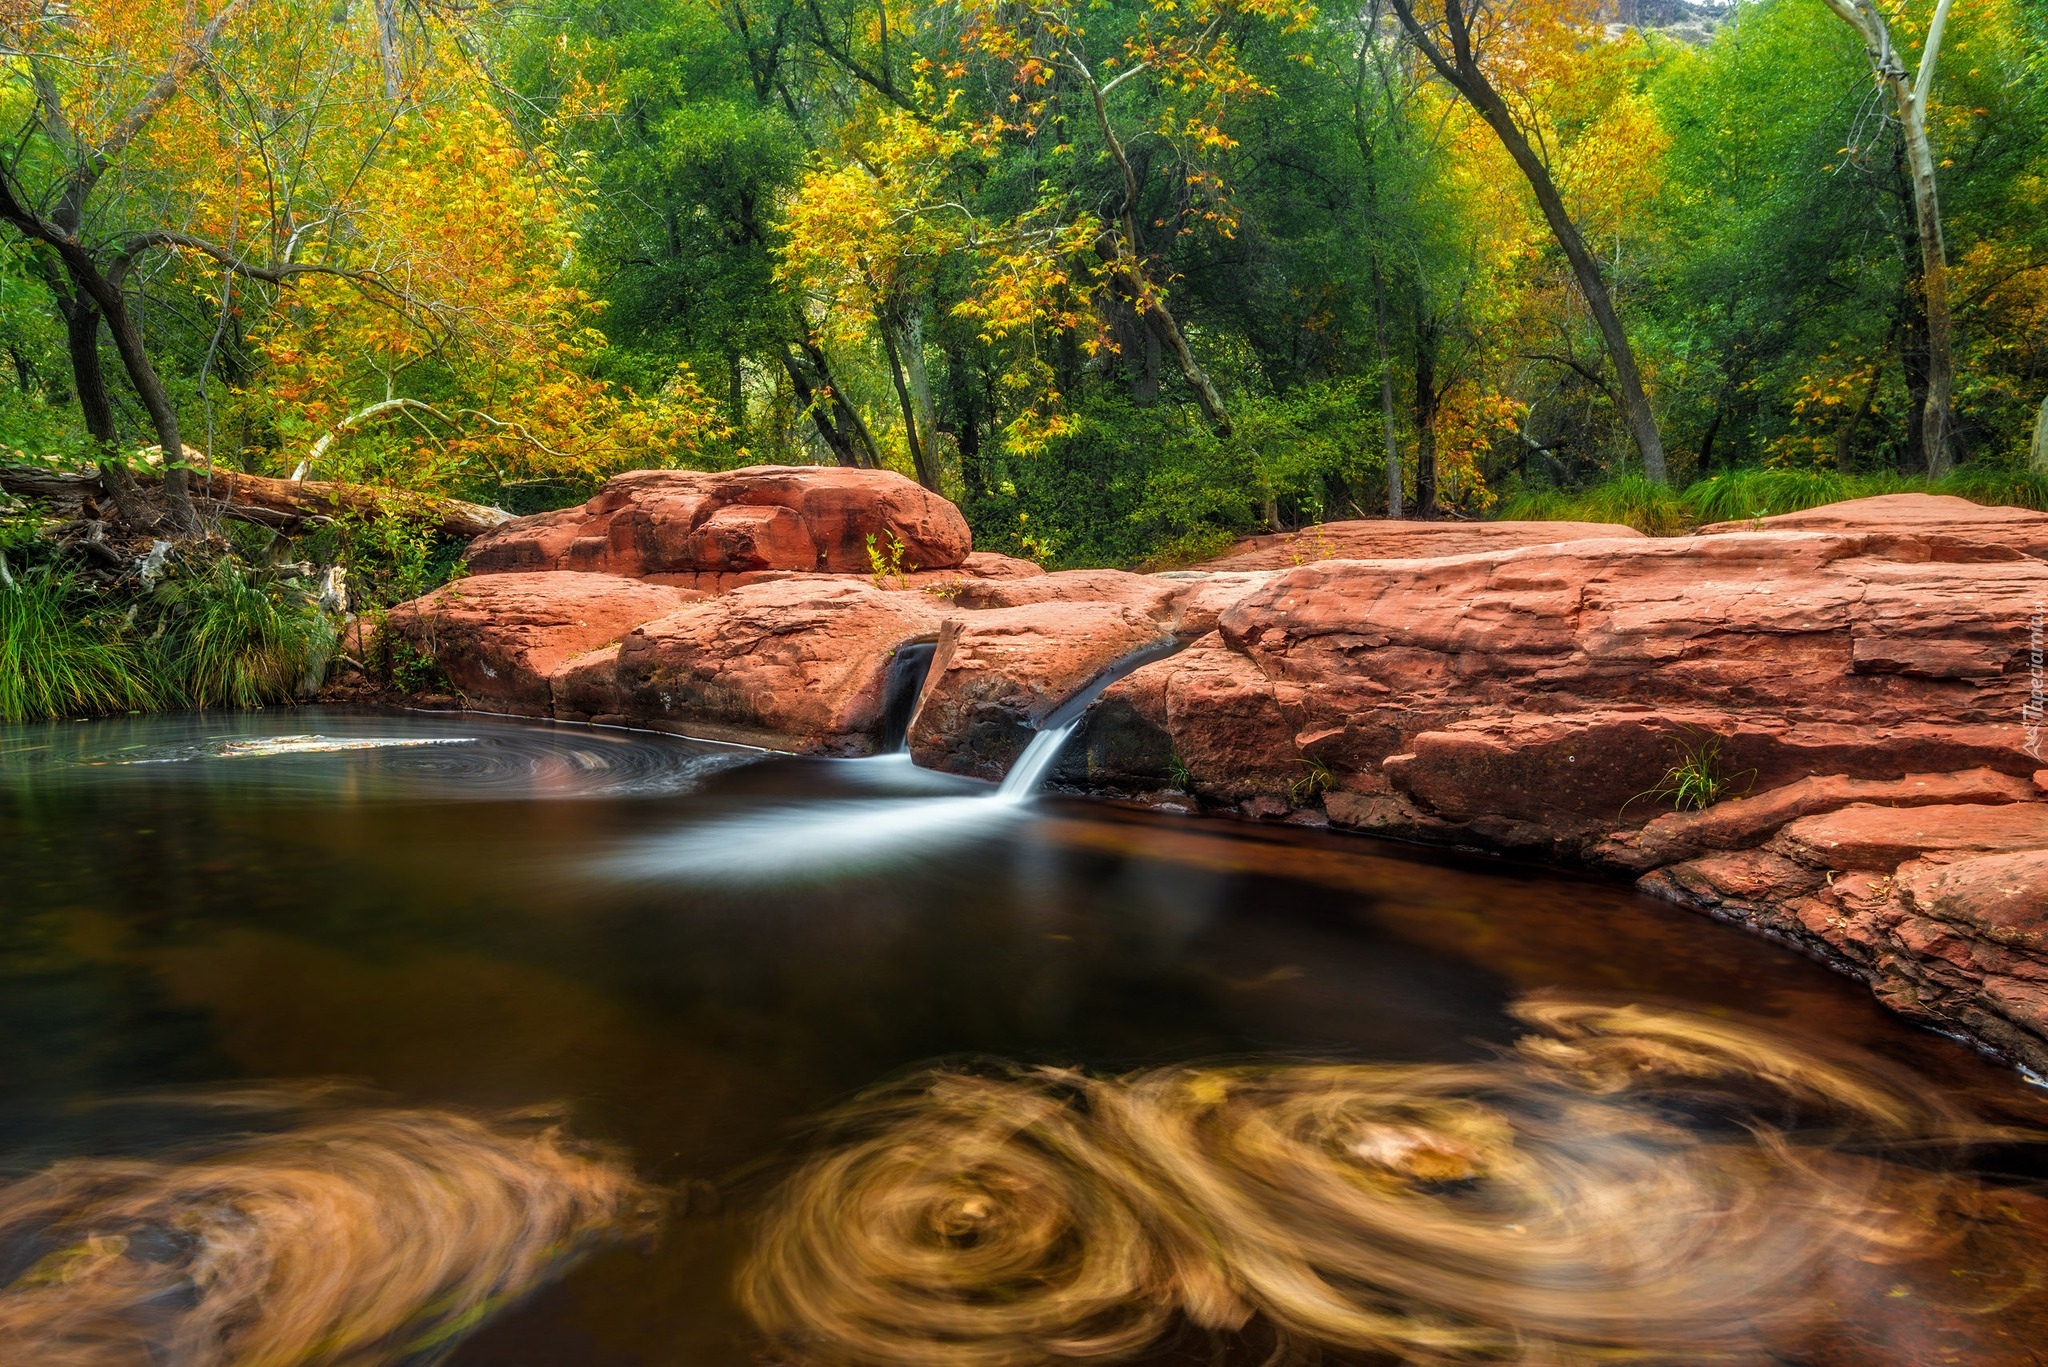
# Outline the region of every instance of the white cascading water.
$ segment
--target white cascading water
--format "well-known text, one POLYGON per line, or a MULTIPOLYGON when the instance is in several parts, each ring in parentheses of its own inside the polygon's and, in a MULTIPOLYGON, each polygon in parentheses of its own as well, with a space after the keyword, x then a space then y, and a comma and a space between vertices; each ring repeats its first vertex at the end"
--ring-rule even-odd
MULTIPOLYGON (((640 840, 606 855, 604 865, 616 876, 664 881, 683 878, 723 882, 779 882, 794 879, 829 879, 851 872, 881 870, 918 857, 932 857, 986 830, 992 824, 1021 818, 1091 705, 1111 683, 1144 663, 1171 653, 1177 644, 1169 639, 1117 661, 1047 717, 993 794, 863 800, 831 800, 767 807, 660 837, 640 840)), ((907 751, 853 763, 909 763, 907 751)))
POLYGON ((1078 719, 1061 726, 1041 729, 1033 737, 1002 782, 996 794, 998 800, 1014 804, 1029 800, 1036 793, 1060 752, 1079 724, 1078 719))

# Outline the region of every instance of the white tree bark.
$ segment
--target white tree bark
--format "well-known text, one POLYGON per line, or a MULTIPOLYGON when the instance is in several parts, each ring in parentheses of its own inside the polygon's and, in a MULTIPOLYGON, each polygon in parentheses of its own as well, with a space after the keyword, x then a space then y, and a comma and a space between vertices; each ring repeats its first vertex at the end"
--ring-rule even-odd
POLYGON ((1914 199, 1916 226, 1922 257, 1922 287, 1927 320, 1928 394, 1922 417, 1922 443, 1929 475, 1938 478, 1954 467, 1954 426, 1951 411, 1953 381, 1952 326, 1947 295, 1946 264, 1937 197, 1936 165, 1927 131, 1926 109, 1951 0, 1938 0, 1926 37, 1917 74, 1909 73, 1890 39, 1887 23, 1873 0, 1825 0, 1829 7, 1862 36, 1874 78, 1892 94, 1898 113, 1914 199))

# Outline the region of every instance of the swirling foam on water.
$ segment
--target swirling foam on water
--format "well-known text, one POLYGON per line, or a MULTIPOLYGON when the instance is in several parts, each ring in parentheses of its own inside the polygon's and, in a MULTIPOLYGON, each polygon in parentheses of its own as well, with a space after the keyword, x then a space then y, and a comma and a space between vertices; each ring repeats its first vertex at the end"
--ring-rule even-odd
MULTIPOLYGON (((1928 1100, 1915 1082, 1870 1059, 1799 1051, 1758 1028, 1686 1013, 1537 998, 1518 1009, 1533 1034, 1494 1061, 1462 1065, 1306 1063, 1182 1066, 1105 1079, 1061 1070, 928 1074, 869 1095, 837 1116, 828 1142, 787 1182, 768 1211, 738 1286, 744 1306, 783 1356, 838 1367, 995 1367, 1136 1357, 1181 1324, 1267 1343, 1275 1360, 1310 1360, 1325 1348, 1427 1363, 1761 1362, 1823 1330, 1858 1273, 1954 1247, 1936 1204, 1968 1197, 1967 1180, 1850 1150, 1954 1146, 1989 1133, 1928 1100)), ((2019 1233, 1995 1257, 2039 1271, 2041 1250, 2019 1233)))
MULTIPOLYGON (((50 1367, 249 1367, 316 1362, 351 1367, 430 1361, 488 1316, 608 1239, 651 1231, 656 1205, 618 1159, 570 1141, 557 1126, 481 1119, 448 1111, 316 1105, 286 1130, 155 1158, 69 1160, 0 1188, 0 1339, 6 1361, 50 1367)), ((221 1098, 229 1109, 250 1109, 248 1093, 221 1098)), ((280 1105, 307 1099, 278 1093, 280 1105)))

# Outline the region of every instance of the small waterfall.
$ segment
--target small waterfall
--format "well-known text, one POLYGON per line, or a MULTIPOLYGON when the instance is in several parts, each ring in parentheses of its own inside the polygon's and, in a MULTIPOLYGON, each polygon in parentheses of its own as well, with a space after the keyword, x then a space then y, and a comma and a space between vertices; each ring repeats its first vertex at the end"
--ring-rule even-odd
POLYGON ((1034 795, 1065 744, 1079 725, 1078 718, 1061 726, 1042 729, 1036 733, 1002 782, 996 795, 999 800, 1014 803, 1026 801, 1034 795))
MULTIPOLYGON (((615 848, 603 855, 603 868, 623 879, 739 884, 824 880, 901 868, 908 860, 945 860, 997 824, 1020 820, 1094 701, 1112 684, 1143 665, 1171 654, 1182 644, 1170 637, 1115 661, 1047 715, 995 793, 831 801, 769 806, 615 848)), ((893 717, 897 700, 907 694, 902 725, 907 725, 923 673, 903 658, 920 650, 928 666, 933 646, 920 643, 902 648, 890 668, 886 711, 893 717)), ((884 730, 885 742, 901 735, 884 730)))
POLYGON ((937 648, 935 641, 921 641, 900 646, 889 664, 884 683, 884 707, 876 755, 886 755, 908 752, 908 727, 915 712, 930 665, 937 648))
POLYGON ((1184 643, 1170 637, 1135 651, 1111 663, 1080 690, 1054 709, 1039 723, 1040 727, 1001 784, 996 797, 1013 804, 1027 801, 1036 793, 1069 738, 1079 727, 1085 713, 1109 686, 1143 666, 1176 653, 1184 643))

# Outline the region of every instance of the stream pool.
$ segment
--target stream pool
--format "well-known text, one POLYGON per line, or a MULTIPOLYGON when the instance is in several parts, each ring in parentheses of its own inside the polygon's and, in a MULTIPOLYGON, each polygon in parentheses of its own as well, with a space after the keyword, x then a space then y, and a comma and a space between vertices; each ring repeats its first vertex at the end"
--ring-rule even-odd
POLYGON ((2037 1092, 2008 1070, 1883 1012, 1863 989, 1784 949, 1606 883, 1304 829, 1174 817, 1050 795, 1020 804, 897 759, 814 762, 659 736, 467 716, 308 710, 139 717, 0 729, 0 1185, 0 1362, 227 1364, 254 1360, 250 1324, 329 1347, 266 1361, 704 1367, 790 1361, 918 1363, 1380 1361, 1429 1349, 1445 1361, 1589 1362, 1617 1345, 1659 1362, 2020 1362, 2042 1340, 2037 1092), (1318 1180, 1271 1167, 1283 1142, 1354 1168, 1317 1207, 1318 1180), (1673 1064, 1610 1014, 1626 1006, 1685 1022, 1673 1064), (1158 1156, 1175 1143, 1230 1174, 1228 1200, 1158 1156), (1275 1257, 1312 1265, 1329 1306, 1294 1299, 1275 1257), (492 1185, 496 1224, 447 1196, 470 1181, 492 1185), (413 1267, 451 1222, 468 1222, 429 1271, 413 1267), (1586 1054, 1587 1034, 1627 1036, 1620 1060, 1586 1054), (1504 1255, 1500 1231, 1547 1241, 1504 1255))

